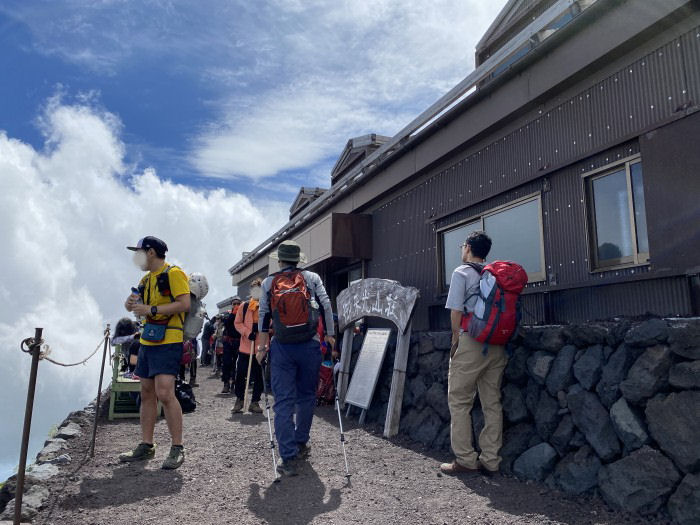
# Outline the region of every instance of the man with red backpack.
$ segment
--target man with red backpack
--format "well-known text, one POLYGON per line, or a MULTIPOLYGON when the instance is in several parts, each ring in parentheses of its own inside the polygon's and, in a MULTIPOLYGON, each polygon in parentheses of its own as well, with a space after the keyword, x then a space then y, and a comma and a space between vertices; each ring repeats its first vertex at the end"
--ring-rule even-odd
POLYGON ((279 272, 268 277, 263 281, 259 309, 259 336, 257 358, 261 365, 268 352, 268 339, 271 322, 274 330, 274 337, 269 345, 271 385, 275 401, 275 431, 281 457, 276 468, 281 475, 293 476, 297 474, 297 460, 307 457, 310 451, 308 443, 316 400, 315 396, 322 356, 319 350, 320 337, 317 333, 320 305, 323 309, 326 329, 324 340, 331 348, 335 344, 333 317, 331 304, 321 279, 316 273, 297 269, 301 256, 300 246, 294 241, 284 241, 278 247, 279 272))
POLYGON ((527 275, 521 266, 507 261, 499 261, 486 265, 484 261, 491 249, 492 241, 484 232, 472 232, 462 246, 462 260, 465 264, 456 268, 452 274, 446 306, 451 312, 452 342, 448 378, 448 402, 451 418, 451 446, 456 458, 450 463, 441 463, 440 470, 447 474, 481 471, 486 474, 497 472, 501 461, 499 454, 502 443, 502 424, 501 383, 507 360, 505 346, 516 331, 519 320, 519 296, 527 281, 527 275), (473 449, 471 412, 477 390, 484 415, 485 425, 479 436, 480 455, 473 449))

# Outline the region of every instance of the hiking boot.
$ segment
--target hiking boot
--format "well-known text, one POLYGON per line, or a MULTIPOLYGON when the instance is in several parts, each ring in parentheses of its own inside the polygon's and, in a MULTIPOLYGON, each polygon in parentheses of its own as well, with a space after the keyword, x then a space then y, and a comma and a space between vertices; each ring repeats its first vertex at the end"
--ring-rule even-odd
POLYGON ((307 443, 298 443, 298 452, 297 457, 301 459, 307 459, 311 452, 311 446, 307 443))
POLYGON ((185 452, 184 447, 180 446, 171 446, 171 448, 168 456, 165 460, 162 465, 162 469, 171 470, 177 469, 181 466, 184 461, 185 457, 185 452))
POLYGON ((225 382, 223 388, 221 392, 223 394, 229 394, 231 390, 230 389, 230 384, 225 382))
POLYGON ((480 469, 476 468, 469 468, 462 465, 455 460, 450 463, 442 463, 440 466, 440 471, 445 474, 452 475, 463 473, 478 473, 480 469))
POLYGON ((155 455, 156 445, 149 445, 145 443, 140 443, 136 448, 130 451, 120 454, 119 457, 120 462, 133 462, 152 459, 155 455))
POLYGON ((252 403, 251 401, 249 408, 249 412, 259 414, 263 412, 263 411, 258 401, 253 401, 252 403))
POLYGON ((277 470, 278 474, 285 476, 293 477, 298 475, 296 462, 296 458, 289 459, 285 460, 279 457, 276 470, 277 470))
POLYGON ((242 413, 244 404, 244 401, 241 399, 236 399, 236 400, 232 409, 232 413, 242 413))

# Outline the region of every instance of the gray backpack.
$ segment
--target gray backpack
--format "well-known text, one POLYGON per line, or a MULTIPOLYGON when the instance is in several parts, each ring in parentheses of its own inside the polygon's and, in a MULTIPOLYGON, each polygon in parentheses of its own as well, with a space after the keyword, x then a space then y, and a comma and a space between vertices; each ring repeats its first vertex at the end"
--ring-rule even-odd
POLYGON ((206 313, 205 305, 197 298, 192 294, 190 294, 190 299, 191 303, 189 312, 186 312, 183 324, 184 341, 196 338, 200 333, 204 324, 204 317, 206 313))

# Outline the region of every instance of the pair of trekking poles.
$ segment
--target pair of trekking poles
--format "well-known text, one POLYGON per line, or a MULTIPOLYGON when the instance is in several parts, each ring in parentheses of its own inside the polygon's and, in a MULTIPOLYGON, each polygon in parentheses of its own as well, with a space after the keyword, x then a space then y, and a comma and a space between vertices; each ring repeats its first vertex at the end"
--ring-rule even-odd
MULTIPOLYGON (((268 424, 270 449, 272 455, 274 482, 279 482, 280 478, 277 472, 277 462, 275 454, 274 435, 273 435, 270 411, 271 410, 268 393, 267 376, 267 370, 268 364, 267 359, 261 364, 262 370, 263 384, 265 400, 265 408, 268 424)), ((344 459, 345 471, 345 477, 349 480, 351 475, 349 469, 345 443, 345 437, 344 433, 337 386, 336 375, 337 374, 333 373, 333 378, 335 397, 335 407, 338 415, 340 434, 340 440, 344 459)))

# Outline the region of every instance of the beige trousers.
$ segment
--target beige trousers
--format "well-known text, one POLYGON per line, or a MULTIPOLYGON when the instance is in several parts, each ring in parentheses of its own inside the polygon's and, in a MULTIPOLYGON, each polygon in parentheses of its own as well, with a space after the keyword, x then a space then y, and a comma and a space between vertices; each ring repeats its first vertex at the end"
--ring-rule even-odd
POLYGON ((468 468, 477 468, 479 462, 486 468, 493 471, 498 470, 501 458, 498 454, 502 444, 502 420, 501 387, 504 370, 507 362, 504 346, 489 345, 488 353, 483 355, 483 344, 476 341, 465 333, 460 335, 458 348, 450 361, 448 379, 448 401, 451 417, 451 445, 457 461, 461 465, 468 468), (477 390, 485 418, 485 425, 479 436, 480 457, 473 448, 471 412, 477 390))

